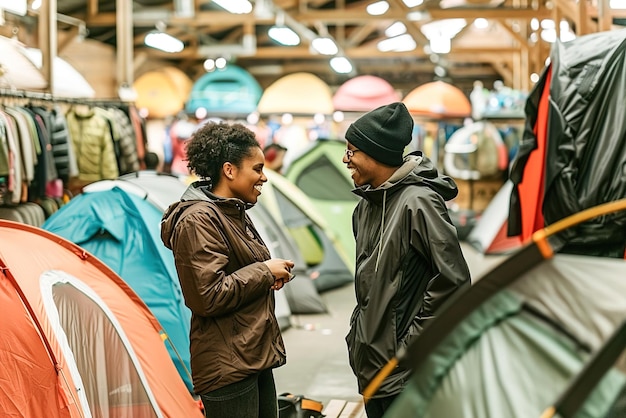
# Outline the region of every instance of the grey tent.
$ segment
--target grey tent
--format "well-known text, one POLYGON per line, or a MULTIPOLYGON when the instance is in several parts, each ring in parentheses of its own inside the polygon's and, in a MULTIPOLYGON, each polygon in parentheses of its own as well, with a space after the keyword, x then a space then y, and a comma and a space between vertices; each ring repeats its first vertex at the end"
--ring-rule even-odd
MULTIPOLYGON (((285 292, 277 292, 277 315, 283 327, 287 326, 289 314, 301 314, 322 313, 328 311, 315 287, 306 277, 306 266, 296 246, 264 208, 256 204, 248 213, 258 230, 273 256, 293 260, 295 264, 294 273, 297 277, 284 288, 285 292), (286 304, 281 300, 286 297, 286 304)), ((138 187, 146 193, 146 198, 159 207, 163 211, 172 203, 180 199, 187 187, 177 176, 149 171, 141 171, 121 176, 119 179, 138 187)))
MULTIPOLYGON (((413 370, 413 375, 404 391, 394 402, 386 416, 395 418, 412 417, 505 417, 510 418, 539 416, 561 393, 596 352, 600 350, 626 318, 626 260, 565 254, 553 254, 555 244, 560 245, 559 233, 578 222, 626 209, 626 199, 594 208, 563 220, 535 234, 532 242, 510 257, 464 292, 455 296, 424 329, 423 333, 397 354, 397 358, 390 361, 386 370, 393 370, 394 363, 413 370)), ((622 386, 617 385, 603 395, 604 402, 615 402, 622 386)), ((383 372, 363 393, 367 398, 374 396, 377 382, 386 376, 383 372)), ((603 417, 602 411, 589 416, 603 417)))
MULTIPOLYGON (((406 389, 393 405, 387 416, 396 418, 409 417, 501 417, 514 418, 539 417, 581 369, 592 353, 600 348, 620 323, 626 319, 626 261, 586 256, 558 255, 552 259, 541 262, 510 285, 477 307, 439 344, 429 353, 411 379, 406 389)), ((473 290, 480 291, 483 286, 491 283, 478 281, 473 290)), ((619 392, 617 387, 608 399, 615 400, 619 392)), ((456 304, 465 303, 461 297, 456 304)))
POLYGON ((554 405, 547 408, 541 418, 565 417, 602 416, 608 418, 614 418, 626 416, 626 365, 623 360, 624 353, 626 346, 626 322, 623 322, 609 340, 593 357, 562 394, 554 405), (616 389, 619 390, 619 395, 615 398, 616 389), (596 411, 601 410, 601 415, 596 411))

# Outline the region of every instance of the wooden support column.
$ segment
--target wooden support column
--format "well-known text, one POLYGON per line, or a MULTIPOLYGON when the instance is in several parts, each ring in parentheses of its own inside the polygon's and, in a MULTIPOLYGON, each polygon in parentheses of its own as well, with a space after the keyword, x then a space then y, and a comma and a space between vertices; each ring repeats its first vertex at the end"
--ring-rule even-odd
MULTIPOLYGON (((519 89, 525 91, 529 91, 530 81, 530 73, 532 69, 530 59, 530 48, 526 37, 517 32, 509 25, 505 19, 499 19, 498 22, 516 41, 520 46, 519 58, 514 60, 514 67, 517 66, 518 68, 516 72, 515 79, 519 79, 519 89)), ((522 31, 525 35, 527 22, 523 21, 525 25, 521 25, 520 31, 522 31)))
POLYGON ((577 4, 576 35, 581 36, 590 33, 590 28, 588 23, 587 8, 587 0, 579 0, 577 4))
POLYGON ((54 92, 54 64, 57 53, 57 22, 56 18, 57 12, 57 0, 48 0, 42 2, 39 14, 38 41, 42 56, 42 65, 41 70, 48 83, 46 91, 50 93, 54 92))
POLYGON ((607 31, 611 30, 612 26, 612 16, 610 7, 609 0, 598 0, 598 31, 607 31))
POLYGON ((117 56, 117 88, 124 86, 131 87, 134 81, 133 44, 133 2, 126 0, 116 0, 116 26, 117 56))

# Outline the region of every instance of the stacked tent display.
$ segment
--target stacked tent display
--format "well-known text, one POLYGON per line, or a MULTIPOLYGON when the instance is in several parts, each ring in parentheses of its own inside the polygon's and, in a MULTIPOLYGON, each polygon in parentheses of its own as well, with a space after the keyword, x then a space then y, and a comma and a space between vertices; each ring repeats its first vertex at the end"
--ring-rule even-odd
POLYGON ((87 251, 60 237, 38 228, 9 221, 0 221, 0 293, 4 315, 2 323, 0 385, 4 396, 0 397, 0 416, 61 417, 203 417, 202 413, 171 362, 164 346, 165 332, 148 308, 121 278, 87 251))

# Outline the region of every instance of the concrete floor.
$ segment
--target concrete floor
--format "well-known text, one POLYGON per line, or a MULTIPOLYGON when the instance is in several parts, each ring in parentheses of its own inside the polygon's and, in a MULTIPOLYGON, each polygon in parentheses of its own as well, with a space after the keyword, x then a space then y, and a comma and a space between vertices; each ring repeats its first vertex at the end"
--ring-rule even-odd
MULTIPOLYGON (((287 365, 275 370, 276 385, 278 393, 289 392, 303 395, 322 402, 326 405, 333 399, 340 399, 353 402, 360 402, 361 398, 357 390, 356 380, 348 364, 347 350, 344 338, 349 328, 349 319, 355 304, 354 290, 352 284, 336 289, 321 294, 329 310, 328 314, 292 315, 292 327, 283 332, 287 353, 287 365)), ((463 250, 474 281, 478 280, 489 269, 503 260, 504 256, 484 256, 468 245, 462 243, 463 250)))

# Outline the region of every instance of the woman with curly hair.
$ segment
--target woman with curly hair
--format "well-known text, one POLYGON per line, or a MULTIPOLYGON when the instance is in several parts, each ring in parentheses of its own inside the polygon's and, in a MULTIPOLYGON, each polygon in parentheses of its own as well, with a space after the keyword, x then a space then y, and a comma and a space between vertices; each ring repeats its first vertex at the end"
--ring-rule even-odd
POLYGON ((272 369, 285 364, 286 354, 278 323, 274 313, 275 300, 274 293, 292 278, 293 261, 271 258, 270 252, 245 211, 255 204, 267 179, 263 172, 264 155, 253 133, 242 125, 211 122, 198 129, 189 141, 186 149, 189 169, 201 179, 190 185, 179 202, 172 204, 163 216, 161 234, 164 244, 173 251, 177 271, 186 304, 192 311, 190 338, 191 369, 195 392, 202 398, 206 417, 278 418, 277 398, 272 369))

